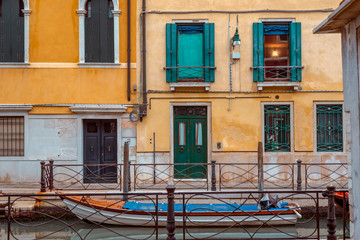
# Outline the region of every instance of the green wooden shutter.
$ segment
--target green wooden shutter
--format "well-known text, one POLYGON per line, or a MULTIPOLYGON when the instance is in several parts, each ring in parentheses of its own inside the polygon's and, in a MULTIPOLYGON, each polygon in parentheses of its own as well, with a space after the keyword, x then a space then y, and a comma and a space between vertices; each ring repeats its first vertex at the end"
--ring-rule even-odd
MULTIPOLYGON (((204 40, 205 42, 204 47, 205 67, 215 67, 215 62, 214 58, 215 54, 214 49, 214 23, 205 23, 204 26, 204 40)), ((204 81, 207 82, 214 82, 215 80, 215 73, 214 69, 205 69, 205 76, 204 81)))
MULTIPOLYGON (((301 62, 301 23, 290 23, 290 66, 294 66, 301 67, 302 63, 301 62)), ((300 82, 302 78, 302 69, 300 68, 291 68, 290 74, 290 80, 294 82, 300 82)))
POLYGON ((263 82, 264 80, 264 69, 262 68, 255 68, 258 67, 263 67, 264 65, 264 28, 263 23, 253 23, 253 68, 254 66, 253 73, 253 81, 256 82, 263 82))
MULTIPOLYGON (((177 25, 175 24, 166 24, 166 67, 175 67, 177 66, 177 25)), ((177 82, 177 71, 175 68, 173 69, 167 69, 166 72, 166 81, 169 82, 177 82)))

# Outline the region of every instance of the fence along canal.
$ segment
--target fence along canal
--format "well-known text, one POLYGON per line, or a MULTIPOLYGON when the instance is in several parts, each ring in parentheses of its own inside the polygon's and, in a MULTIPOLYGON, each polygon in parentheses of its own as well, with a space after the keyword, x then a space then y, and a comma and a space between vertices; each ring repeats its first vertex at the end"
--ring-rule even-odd
MULTIPOLYGON (((22 239, 18 230, 19 226, 25 229, 47 229, 35 239, 53 239, 58 237, 59 232, 64 231, 73 233, 71 239, 95 239, 100 236, 105 240, 107 236, 114 239, 166 239, 170 240, 181 239, 242 239, 247 238, 259 239, 263 238, 270 239, 319 239, 324 238, 324 229, 321 230, 321 222, 327 221, 327 239, 334 239, 338 236, 343 239, 347 238, 348 230, 348 215, 345 204, 342 211, 337 211, 338 222, 336 222, 334 198, 335 187, 329 186, 326 191, 313 190, 295 191, 237 191, 217 192, 207 191, 199 192, 191 191, 185 192, 175 191, 175 186, 168 186, 167 192, 139 193, 52 193, 19 195, 15 194, 3 196, 7 201, 6 217, 1 220, 7 224, 6 239, 22 239), (246 217, 257 217, 257 226, 249 227, 246 223, 246 218, 240 220, 233 217, 235 211, 224 214, 221 219, 229 220, 231 224, 221 227, 219 218, 205 223, 199 223, 195 226, 190 226, 192 220, 191 211, 186 207, 193 204, 210 203, 215 204, 220 203, 228 206, 254 204, 259 203, 259 196, 266 193, 278 197, 280 202, 297 202, 301 207, 300 213, 302 217, 296 220, 292 219, 287 219, 280 213, 274 213, 273 217, 289 222, 287 227, 280 227, 273 224, 271 220, 258 217, 259 210, 246 217), (141 214, 148 216, 148 223, 144 224, 124 222, 128 227, 112 226, 104 223, 111 219, 101 211, 122 202, 125 197, 130 201, 146 202, 155 211, 145 210, 139 210, 141 214), (75 218, 70 209, 65 206, 58 198, 62 196, 80 196, 84 202, 89 202, 93 199, 104 198, 108 199, 109 203, 101 208, 93 207, 93 212, 83 217, 90 220, 92 215, 101 214, 104 218, 101 222, 89 221, 85 224, 82 220, 75 218), (36 201, 35 208, 26 212, 17 212, 15 206, 24 201, 36 201), (175 225, 174 219, 175 217, 174 204, 179 204, 183 206, 182 219, 175 225), (159 218, 163 217, 166 216, 166 227, 160 227, 159 218), (161 211, 162 203, 167 203, 165 213, 161 211), (33 223, 30 219, 39 219, 41 222, 33 223), (321 206, 327 206, 325 215, 321 206), (342 228, 336 227, 338 223, 343 224, 342 228)), ((120 216, 129 212, 118 212, 120 216)), ((205 210, 214 212, 214 208, 205 210)), ((76 204, 73 208, 80 206, 76 204)))

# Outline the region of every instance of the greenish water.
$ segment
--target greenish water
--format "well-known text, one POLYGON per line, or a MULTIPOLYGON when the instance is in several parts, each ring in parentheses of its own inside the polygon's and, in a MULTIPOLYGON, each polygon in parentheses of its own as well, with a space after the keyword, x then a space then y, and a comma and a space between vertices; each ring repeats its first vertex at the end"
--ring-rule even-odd
MULTIPOLYGON (((8 225, 4 222, 0 222, 0 239, 19 239, 23 240, 38 239, 51 239, 78 240, 82 239, 91 240, 97 240, 134 239, 139 240, 152 239, 156 239, 156 233, 154 228, 146 227, 116 227, 108 225, 100 226, 79 221, 73 220, 64 222, 43 222, 35 221, 12 223, 10 234, 8 234, 8 225)), ((213 227, 209 228, 188 228, 186 234, 186 239, 202 239, 206 238, 213 239, 235 239, 258 238, 272 238, 276 239, 283 238, 292 238, 310 236, 317 237, 316 225, 316 221, 306 221, 306 219, 301 219, 303 223, 300 223, 294 226, 288 226, 272 228, 263 228, 259 230, 255 227, 251 228, 245 228, 239 227, 230 229, 213 227)), ((320 235, 321 239, 326 239, 327 232, 326 223, 326 219, 320 220, 320 235)), ((337 235, 342 239, 342 219, 337 219, 337 235)), ((166 239, 167 236, 165 228, 159 228, 158 239, 166 239)), ((183 239, 183 228, 176 228, 176 239, 183 239)))

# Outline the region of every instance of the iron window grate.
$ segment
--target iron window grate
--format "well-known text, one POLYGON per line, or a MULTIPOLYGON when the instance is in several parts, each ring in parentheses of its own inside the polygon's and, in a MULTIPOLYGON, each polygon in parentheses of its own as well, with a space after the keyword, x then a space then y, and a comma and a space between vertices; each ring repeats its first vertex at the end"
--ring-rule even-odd
POLYGON ((291 132, 290 129, 290 105, 264 105, 264 125, 265 147, 265 151, 272 152, 288 152, 291 150, 290 143, 291 132))
POLYGON ((323 105, 317 105, 316 109, 316 113, 317 119, 316 118, 317 130, 317 152, 343 152, 343 108, 341 104, 332 105, 328 104, 323 105))
POLYGON ((8 116, 4 117, 0 117, 0 156, 24 156, 24 117, 19 117, 8 116))

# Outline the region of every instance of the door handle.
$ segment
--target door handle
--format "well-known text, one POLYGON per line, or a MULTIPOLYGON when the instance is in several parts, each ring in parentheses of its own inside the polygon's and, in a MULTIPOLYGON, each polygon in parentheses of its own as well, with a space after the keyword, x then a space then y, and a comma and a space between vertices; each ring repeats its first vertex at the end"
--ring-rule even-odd
POLYGON ((108 151, 111 152, 111 146, 108 146, 108 151))
POLYGON ((184 152, 184 147, 182 145, 180 148, 180 152, 184 152))
POLYGON ((90 152, 93 152, 94 151, 94 147, 92 146, 90 146, 90 152))
POLYGON ((199 145, 197 148, 197 152, 200 153, 201 151, 201 149, 199 145))

